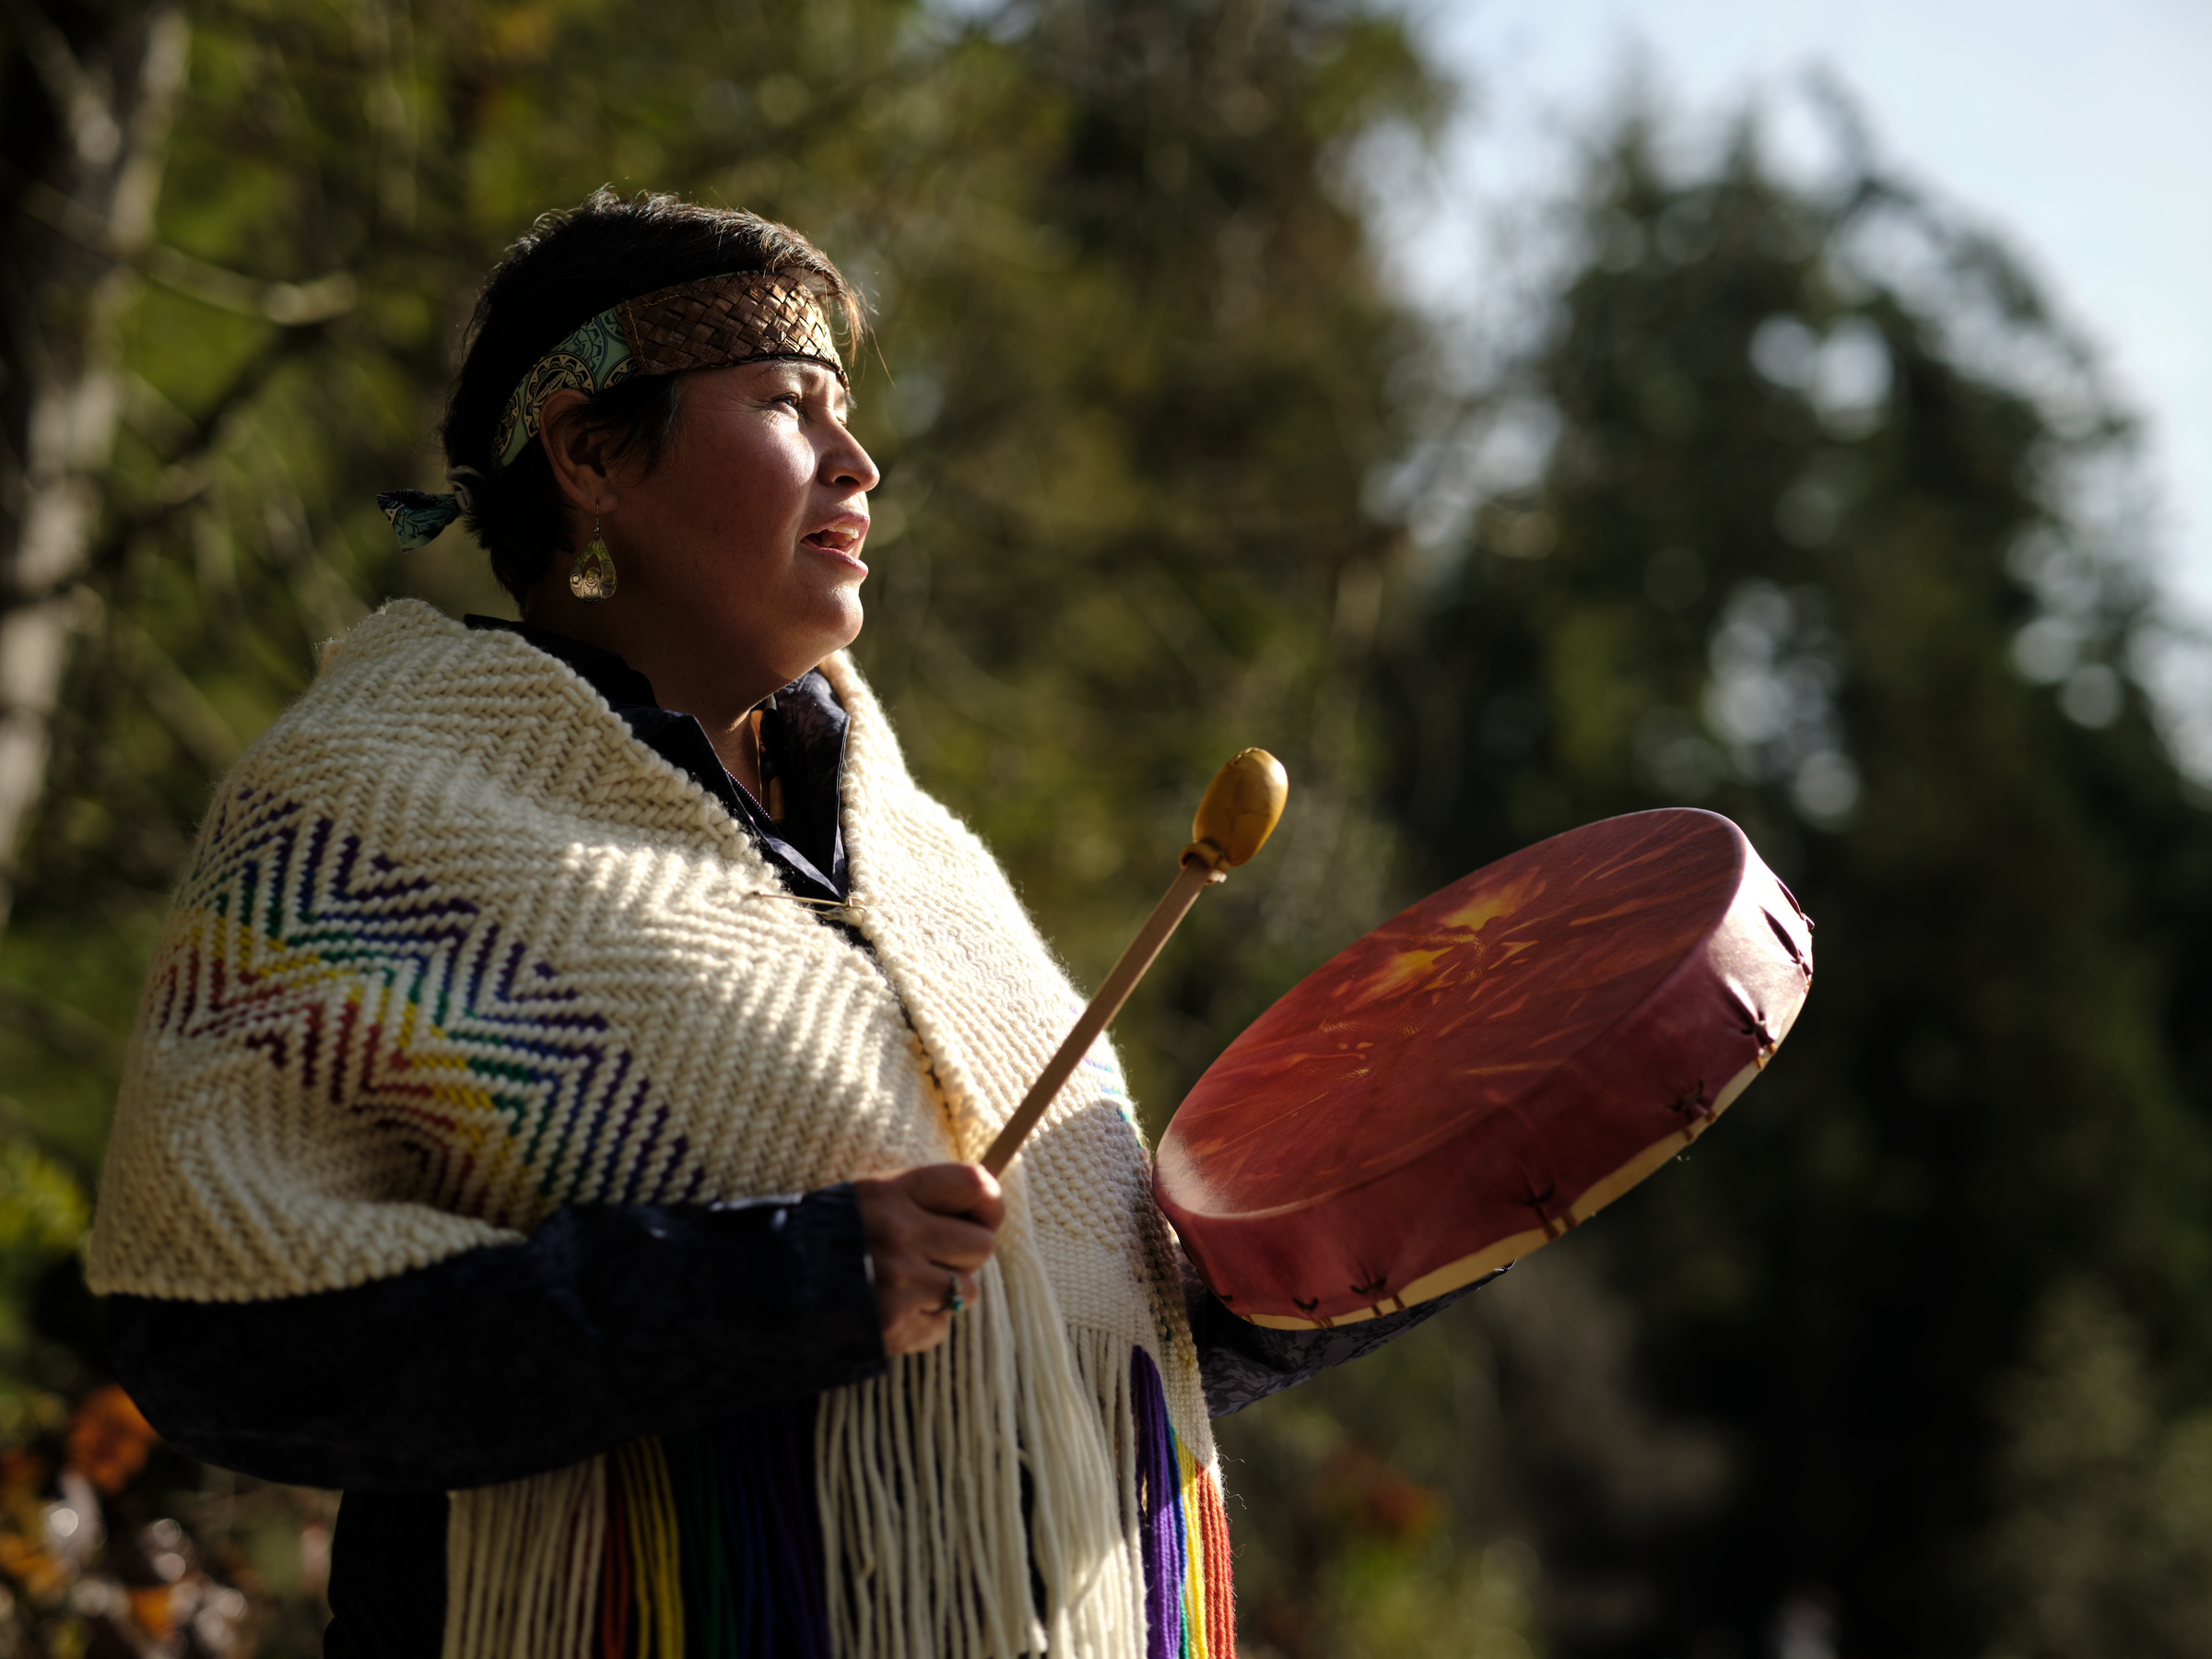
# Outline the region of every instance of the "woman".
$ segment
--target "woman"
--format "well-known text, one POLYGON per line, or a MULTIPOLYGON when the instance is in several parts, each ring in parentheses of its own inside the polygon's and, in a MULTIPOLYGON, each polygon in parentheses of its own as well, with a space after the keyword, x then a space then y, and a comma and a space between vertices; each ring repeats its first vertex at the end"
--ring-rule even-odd
POLYGON ((452 620, 400 600, 329 648, 317 683, 249 752, 218 792, 152 968, 116 1119, 91 1258, 120 1373, 158 1429, 196 1456, 268 1478, 345 1488, 332 1577, 332 1655, 692 1653, 1129 1655, 1230 1650, 1227 1554, 1207 1418, 1382 1343, 1434 1310, 1300 1336, 1246 1326, 1184 1278, 1110 1049, 1101 1042, 1000 1185, 972 1162, 1049 1055, 1079 1002, 980 842, 917 788, 846 647, 859 631, 873 463, 853 435, 835 323, 858 333, 851 288, 805 239, 751 215, 602 194, 524 237, 488 280, 443 431, 454 496, 384 498, 404 540, 465 515, 524 621, 452 620))

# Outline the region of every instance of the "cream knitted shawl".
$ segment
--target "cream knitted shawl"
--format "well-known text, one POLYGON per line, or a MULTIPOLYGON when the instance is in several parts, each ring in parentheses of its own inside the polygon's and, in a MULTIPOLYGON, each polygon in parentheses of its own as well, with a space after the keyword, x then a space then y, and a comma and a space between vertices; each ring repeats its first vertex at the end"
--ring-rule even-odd
MULTIPOLYGON (((980 1153, 1064 1033, 1079 1001, 982 844, 912 781, 881 709, 843 655, 823 665, 852 720, 840 792, 854 909, 874 959, 787 898, 745 833, 696 783, 644 746, 572 670, 507 632, 471 632, 420 602, 396 601, 329 649, 314 687, 252 747, 221 787, 157 951, 118 1105, 89 1261, 96 1290, 208 1301, 261 1300, 352 1286, 523 1237, 560 1204, 674 1201, 806 1191, 857 1175, 980 1153)), ((1227 1652, 1226 1584, 1214 1452, 1168 1240, 1112 1050, 1100 1042, 1008 1174, 1009 1215, 978 1301, 942 1347, 824 1398, 815 1445, 833 1640, 844 1655, 1140 1657, 1147 1648, 1132 1350, 1159 1366, 1177 1457, 1187 1581, 1171 1592, 1166 1652, 1227 1652), (1032 1616, 1031 1566, 1046 1587, 1043 1630, 1032 1616)), ((453 1495, 447 1654, 584 1654, 613 1453, 553 1475, 453 1495)))

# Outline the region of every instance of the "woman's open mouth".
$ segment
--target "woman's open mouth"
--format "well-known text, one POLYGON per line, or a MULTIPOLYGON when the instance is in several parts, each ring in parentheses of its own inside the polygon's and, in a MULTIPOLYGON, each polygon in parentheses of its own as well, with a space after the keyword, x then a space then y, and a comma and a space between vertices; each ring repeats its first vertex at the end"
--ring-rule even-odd
POLYGON ((868 523, 865 518, 846 518, 801 537, 803 544, 855 568, 865 575, 868 569, 859 557, 859 550, 865 537, 868 523))

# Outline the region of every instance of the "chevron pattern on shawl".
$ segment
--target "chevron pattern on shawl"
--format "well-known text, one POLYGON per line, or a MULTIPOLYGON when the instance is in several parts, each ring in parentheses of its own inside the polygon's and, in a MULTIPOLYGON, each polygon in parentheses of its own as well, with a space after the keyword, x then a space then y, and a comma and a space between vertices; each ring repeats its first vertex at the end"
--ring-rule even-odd
POLYGON ((607 1037, 607 1022, 521 939, 465 897, 446 891, 291 802, 251 791, 223 802, 212 845, 222 854, 195 870, 175 901, 185 946, 164 960, 147 992, 153 1027, 179 1036, 237 1037, 281 1069, 299 1066, 303 1088, 410 1145, 425 1164, 427 1201, 504 1227, 527 1229, 561 1202, 692 1199, 700 1174, 671 1183, 665 1177, 687 1164, 688 1140, 673 1133, 635 1056, 607 1037))

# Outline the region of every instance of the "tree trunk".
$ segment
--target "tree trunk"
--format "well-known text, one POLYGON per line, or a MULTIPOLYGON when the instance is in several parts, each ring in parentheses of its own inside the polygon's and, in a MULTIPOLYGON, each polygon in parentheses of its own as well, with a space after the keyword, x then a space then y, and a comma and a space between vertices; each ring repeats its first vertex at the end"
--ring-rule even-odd
POLYGON ((18 381, 9 407, 15 477, 0 496, 0 929, 4 929, 19 878, 18 853, 43 788, 54 715, 122 404, 121 324, 139 286, 138 267, 150 248, 168 137, 186 67, 189 27, 178 0, 156 0, 135 23, 79 51, 26 0, 6 6, 17 51, 29 62, 53 109, 56 135, 48 168, 19 194, 6 288, 15 322, 9 354, 18 381))

